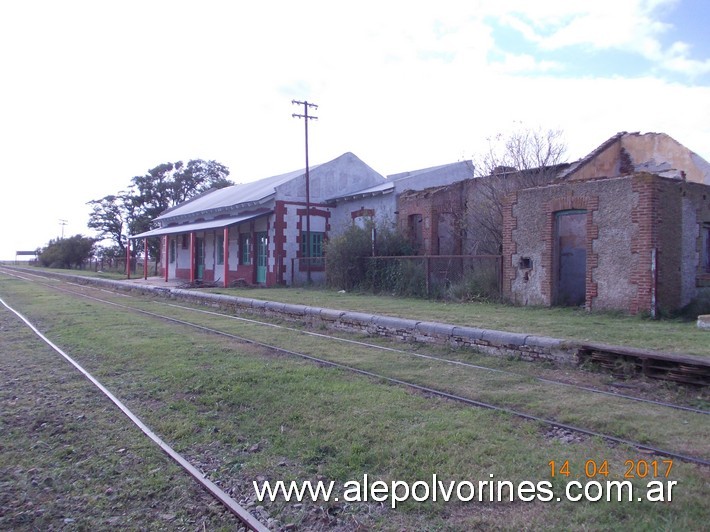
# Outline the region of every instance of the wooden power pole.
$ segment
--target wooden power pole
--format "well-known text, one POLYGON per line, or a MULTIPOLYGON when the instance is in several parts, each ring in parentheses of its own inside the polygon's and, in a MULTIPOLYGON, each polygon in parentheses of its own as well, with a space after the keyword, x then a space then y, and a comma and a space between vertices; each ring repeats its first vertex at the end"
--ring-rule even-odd
POLYGON ((292 104, 299 105, 303 105, 304 110, 303 114, 294 113, 291 117, 303 118, 305 126, 305 159, 306 163, 305 174, 306 200, 306 252, 307 274, 307 281, 309 285, 312 282, 311 275, 311 266, 312 248, 310 225, 310 188, 309 165, 308 130, 308 121, 316 119, 319 117, 309 115, 309 108, 317 109, 318 105, 305 101, 292 100, 292 104))

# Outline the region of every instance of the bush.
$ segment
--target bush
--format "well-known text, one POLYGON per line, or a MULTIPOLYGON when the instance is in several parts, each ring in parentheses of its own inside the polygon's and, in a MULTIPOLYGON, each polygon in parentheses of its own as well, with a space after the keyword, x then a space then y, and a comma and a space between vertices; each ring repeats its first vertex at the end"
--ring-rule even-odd
POLYGON ((96 240, 78 234, 68 238, 51 240, 45 248, 41 250, 39 257, 39 261, 42 266, 53 268, 65 268, 80 267, 92 257, 96 240))
POLYGON ((329 287, 337 289, 352 290, 363 286, 366 282, 367 272, 363 258, 371 255, 371 237, 363 228, 352 226, 339 236, 329 239, 325 245, 326 265, 326 282, 329 287))
POLYGON ((461 280, 450 285, 446 292, 446 298, 461 301, 490 301, 499 299, 499 287, 498 274, 494 265, 490 264, 486 267, 481 267, 471 268, 466 272, 461 280))
MULTIPOLYGON (((424 277, 423 271, 418 271, 405 261, 382 261, 371 258, 373 254, 372 231, 373 225, 369 225, 364 228, 353 226, 340 235, 326 242, 326 282, 330 288, 349 290, 369 290, 375 292, 385 291, 402 295, 415 295, 409 292, 419 292, 417 276, 424 277)), ((374 226, 376 237, 375 248, 376 256, 398 256, 412 254, 412 248, 406 238, 398 232, 387 228, 374 226)))

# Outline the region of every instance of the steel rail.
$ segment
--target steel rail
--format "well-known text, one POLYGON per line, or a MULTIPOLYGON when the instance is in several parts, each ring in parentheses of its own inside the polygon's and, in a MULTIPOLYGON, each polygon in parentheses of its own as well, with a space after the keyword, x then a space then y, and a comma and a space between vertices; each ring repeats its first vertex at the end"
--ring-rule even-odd
POLYGON ((447 399, 464 404, 508 414, 520 418, 592 437, 597 437, 606 441, 624 445, 661 456, 666 456, 690 463, 706 466, 710 466, 710 461, 701 458, 654 447, 630 440, 602 433, 512 409, 461 396, 441 390, 365 370, 348 365, 280 347, 184 320, 98 298, 84 294, 75 294, 126 310, 131 311, 174 323, 186 326, 209 333, 226 337, 270 350, 304 359, 321 365, 335 368, 415 390, 434 396, 447 399))
MULTIPOLYGON (((253 319, 169 303, 158 303, 167 306, 197 312, 280 329, 351 344, 439 362, 479 370, 505 374, 525 379, 530 379, 547 384, 561 386, 606 396, 628 400, 703 415, 710 415, 710 410, 691 407, 609 391, 599 389, 536 376, 532 376, 512 371, 475 364, 467 362, 394 348, 346 338, 339 337, 253 319)), ((105 289, 98 290, 125 297, 132 297, 105 289)), ((83 288, 87 285, 63 281, 68 284, 83 288)), ((63 290, 84 297, 92 297, 80 293, 63 290)), ((45 279, 49 278, 40 275, 27 273, 30 275, 45 279)), ((56 286, 48 285, 55 289, 62 290, 56 286)))
POLYGON ((70 356, 35 327, 26 317, 6 303, 1 297, 0 303, 7 309, 14 314, 43 341, 73 366, 81 373, 125 414, 138 428, 212 495, 218 500, 248 528, 256 532, 268 532, 269 529, 260 522, 226 493, 206 477, 188 461, 173 449, 146 425, 122 402, 70 356))
POLYGON ((341 342, 405 355, 464 367, 509 375, 553 385, 557 385, 608 396, 618 398, 705 415, 710 415, 710 411, 656 400, 602 390, 594 388, 536 376, 532 376, 507 370, 479 365, 467 362, 389 347, 356 340, 329 335, 242 317, 169 303, 159 303, 166 306, 247 322, 285 330, 311 336, 329 339, 341 342))

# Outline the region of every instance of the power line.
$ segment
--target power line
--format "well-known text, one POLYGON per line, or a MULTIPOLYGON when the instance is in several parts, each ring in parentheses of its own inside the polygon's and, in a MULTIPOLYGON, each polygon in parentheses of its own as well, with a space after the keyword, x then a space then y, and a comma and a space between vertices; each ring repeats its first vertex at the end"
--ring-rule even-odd
POLYGON ((308 284, 311 284, 311 263, 312 249, 310 225, 310 187, 309 164, 308 129, 308 124, 309 120, 314 120, 319 118, 308 114, 309 109, 317 109, 319 105, 305 101, 292 100, 292 104, 297 105, 303 105, 304 110, 303 114, 293 113, 292 117, 304 119, 305 131, 305 155, 306 167, 305 171, 306 187, 306 246, 307 278, 308 284))
POLYGON ((64 239, 64 228, 68 223, 68 221, 64 219, 59 219, 59 223, 61 226, 61 239, 64 239))

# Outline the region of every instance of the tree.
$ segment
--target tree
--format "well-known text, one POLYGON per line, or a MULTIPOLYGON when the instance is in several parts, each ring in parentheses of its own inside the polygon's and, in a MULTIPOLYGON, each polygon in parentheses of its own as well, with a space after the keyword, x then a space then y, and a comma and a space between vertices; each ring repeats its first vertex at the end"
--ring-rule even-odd
POLYGON ((39 261, 41 265, 53 268, 65 268, 80 267, 93 256, 96 239, 78 234, 68 238, 62 238, 50 241, 46 247, 42 249, 39 255, 39 261))
POLYGON ((499 254, 502 248, 502 228, 504 199, 511 193, 517 190, 543 185, 555 179, 563 168, 566 150, 562 130, 519 129, 507 135, 500 134, 488 139, 487 151, 474 160, 475 168, 475 178, 473 182, 473 193, 469 195, 466 208, 464 228, 467 234, 468 244, 468 252, 476 254, 499 254))
MULTIPOLYGON (((149 170, 143 175, 133 177, 128 191, 87 202, 93 207, 88 226, 98 231, 101 238, 108 238, 125 254, 127 235, 140 233, 151 229, 152 221, 164 211, 209 190, 226 187, 234 184, 228 179, 229 171, 227 167, 213 160, 194 159, 185 164, 181 161, 164 163, 149 170)), ((150 242, 149 253, 158 258, 158 243, 150 242)))
POLYGON ((97 231, 100 239, 110 239, 120 250, 125 258, 126 235, 125 232, 127 225, 128 217, 130 209, 128 204, 129 200, 125 193, 122 192, 117 195, 109 195, 97 200, 93 200, 87 203, 92 206, 92 211, 89 218, 88 227, 97 231))
POLYGON ((155 167, 142 176, 135 176, 132 180, 129 197, 133 211, 129 224, 129 228, 132 234, 149 230, 152 220, 168 209, 209 190, 217 188, 221 188, 234 184, 226 178, 230 172, 225 166, 213 161, 206 161, 198 159, 189 161, 186 166, 180 160, 176 163, 165 163, 155 167))
POLYGON ((194 196, 209 191, 207 190, 223 188, 234 184, 228 179, 229 171, 225 166, 212 160, 208 161, 198 159, 196 160, 191 160, 183 167, 177 168, 173 178, 173 193, 171 199, 174 205, 181 203, 194 196))

